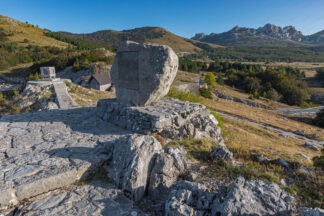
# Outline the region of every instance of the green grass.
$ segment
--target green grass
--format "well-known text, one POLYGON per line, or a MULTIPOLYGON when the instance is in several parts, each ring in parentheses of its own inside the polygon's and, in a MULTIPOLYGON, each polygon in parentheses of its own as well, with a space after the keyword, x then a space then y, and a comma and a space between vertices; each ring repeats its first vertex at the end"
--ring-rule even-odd
POLYGON ((183 91, 177 89, 177 88, 172 87, 169 91, 167 95, 167 96, 181 100, 186 101, 197 103, 201 103, 201 101, 200 97, 195 95, 192 91, 188 90, 189 91, 183 91))
POLYGON ((280 178, 284 176, 284 173, 282 168, 278 166, 274 165, 264 165, 256 162, 248 161, 250 162, 245 162, 243 167, 236 167, 229 163, 223 162, 217 162, 219 163, 213 162, 209 163, 207 168, 204 171, 203 175, 212 178, 217 178, 221 179, 228 178, 231 180, 233 180, 240 176, 242 176, 248 179, 258 179, 279 184, 280 182, 280 178))
POLYGON ((75 184, 75 185, 80 186, 87 185, 93 181, 96 180, 107 181, 108 179, 106 170, 102 167, 99 167, 96 171, 88 173, 82 180, 76 183, 75 184))
POLYGON ((184 147, 187 152, 188 159, 189 158, 195 160, 205 161, 209 161, 209 156, 212 149, 217 146, 217 143, 210 140, 204 139, 193 139, 187 138, 189 139, 183 139, 179 141, 175 140, 169 143, 167 147, 176 147, 180 145, 184 147))

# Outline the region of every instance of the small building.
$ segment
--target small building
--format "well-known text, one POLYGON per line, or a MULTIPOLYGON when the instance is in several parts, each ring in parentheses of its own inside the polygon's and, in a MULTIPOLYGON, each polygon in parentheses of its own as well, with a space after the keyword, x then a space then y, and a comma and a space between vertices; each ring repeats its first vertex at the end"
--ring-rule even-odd
POLYGON ((40 70, 42 79, 46 79, 51 80, 56 78, 55 67, 40 67, 40 70))
POLYGON ((83 87, 88 88, 89 86, 89 82, 91 78, 91 76, 89 75, 85 76, 81 76, 80 78, 80 82, 78 84, 83 87))
POLYGON ((93 74, 89 81, 89 86, 90 88, 99 90, 104 91, 111 87, 111 80, 109 75, 107 74, 93 74))

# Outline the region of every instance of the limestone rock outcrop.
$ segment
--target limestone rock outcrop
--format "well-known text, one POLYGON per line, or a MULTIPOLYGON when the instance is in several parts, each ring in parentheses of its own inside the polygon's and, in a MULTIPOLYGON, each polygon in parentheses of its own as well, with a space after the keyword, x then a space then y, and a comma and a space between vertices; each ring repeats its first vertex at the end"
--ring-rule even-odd
POLYGON ((157 154, 161 152, 162 148, 161 144, 152 136, 143 136, 135 134, 122 138, 114 143, 112 151, 112 158, 108 168, 107 167, 108 175, 124 192, 129 193, 134 200, 137 201, 141 200, 145 193, 147 189, 148 182, 150 173, 153 167, 155 159, 157 154))
POLYGON ((222 135, 217 120, 206 107, 200 104, 188 102, 166 97, 150 106, 143 107, 131 106, 126 106, 113 99, 100 100, 97 105, 97 115, 104 120, 133 132, 146 134, 152 132, 159 133, 161 136, 173 139, 179 138, 183 136, 197 138, 206 138, 215 140, 219 142, 222 140, 222 135))
POLYGON ((176 75, 178 68, 178 58, 174 51, 169 47, 165 45, 149 44, 141 44, 130 41, 124 41, 119 47, 112 67, 111 76, 114 85, 116 89, 116 93, 118 102, 135 106, 145 106, 156 102, 167 94, 172 83, 176 75))
POLYGON ((288 193, 284 191, 276 184, 266 182, 259 180, 246 180, 242 177, 238 177, 229 187, 225 196, 222 196, 217 199, 213 201, 212 210, 213 216, 218 214, 226 216, 235 215, 252 215, 250 214, 259 215, 290 215, 292 208, 292 199, 288 193))
POLYGON ((165 215, 171 216, 176 215, 190 216, 197 215, 220 215, 224 216, 241 215, 291 215, 293 208, 293 201, 289 194, 281 189, 278 185, 258 180, 246 180, 242 177, 238 177, 225 191, 221 190, 218 192, 208 192, 206 187, 200 184, 195 183, 183 182, 178 184, 173 187, 169 196, 165 204, 165 215))
POLYGON ((156 159, 154 166, 150 175, 148 194, 152 200, 165 200, 169 193, 169 189, 177 180, 179 175, 183 173, 187 170, 188 166, 188 162, 186 157, 186 153, 185 149, 182 146, 171 148, 166 148, 165 151, 159 154, 156 159))

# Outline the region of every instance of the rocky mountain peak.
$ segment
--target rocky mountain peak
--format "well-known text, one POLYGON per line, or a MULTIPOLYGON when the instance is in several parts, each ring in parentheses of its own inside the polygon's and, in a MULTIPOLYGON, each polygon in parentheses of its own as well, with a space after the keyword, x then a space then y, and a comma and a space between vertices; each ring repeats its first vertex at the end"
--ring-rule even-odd
POLYGON ((293 26, 280 27, 273 24, 268 23, 261 27, 256 29, 252 28, 245 28, 236 26, 227 32, 222 33, 218 34, 212 33, 206 36, 204 33, 196 34, 193 39, 205 42, 213 43, 223 45, 228 45, 232 46, 239 45, 249 45, 268 46, 266 45, 274 46, 278 45, 279 46, 292 46, 307 44, 319 44, 324 43, 324 31, 316 33, 312 35, 307 36, 303 35, 301 31, 299 31, 293 26))
POLYGON ((205 33, 199 33, 195 34, 195 35, 192 39, 196 40, 200 40, 204 38, 206 35, 205 33))

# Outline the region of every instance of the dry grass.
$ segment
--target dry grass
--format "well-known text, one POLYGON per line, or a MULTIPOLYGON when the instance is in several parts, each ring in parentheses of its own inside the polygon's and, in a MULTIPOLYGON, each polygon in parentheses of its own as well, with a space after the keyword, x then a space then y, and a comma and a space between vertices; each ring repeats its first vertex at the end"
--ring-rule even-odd
POLYGON ((319 156, 320 153, 305 148, 301 146, 304 142, 299 140, 296 140, 292 138, 288 138, 280 137, 278 133, 268 130, 260 126, 250 123, 223 117, 224 131, 225 137, 225 141, 228 147, 237 155, 241 158, 243 158, 239 156, 242 155, 246 152, 256 152, 260 154, 265 155, 271 158, 278 158, 280 157, 289 161, 294 161, 302 163, 308 166, 308 162, 304 159, 294 154, 298 153, 302 153, 310 157, 319 156))
POLYGON ((71 84, 67 84, 69 93, 74 101, 78 106, 93 106, 97 104, 98 100, 110 98, 114 98, 115 97, 115 93, 105 91, 101 91, 93 89, 84 88, 80 86, 76 85, 69 83, 71 84))
MULTIPOLYGON (((231 101, 223 99, 216 99, 218 100, 211 99, 201 98, 203 104, 211 108, 218 111, 223 112, 265 124, 287 131, 293 132, 297 130, 304 130, 308 134, 316 134, 320 136, 323 141, 324 139, 324 130, 318 127, 301 122, 289 119, 270 110, 263 109, 250 106, 244 104, 231 101)), ((196 78, 200 75, 186 72, 179 71, 173 85, 188 84, 192 84, 196 82, 196 78)), ((216 90, 230 96, 236 97, 241 99, 248 100, 249 94, 244 93, 234 88, 225 85, 223 86, 217 85, 216 90)), ((265 105, 274 109, 285 108, 298 108, 294 106, 289 106, 285 104, 260 98, 252 101, 258 103, 265 105)))
POLYGON ((323 129, 312 125, 297 121, 289 119, 272 111, 264 109, 252 107, 241 103, 238 103, 222 99, 218 99, 217 101, 210 99, 202 98, 203 104, 212 109, 241 117, 247 119, 257 122, 263 123, 286 131, 293 132, 297 130, 304 130, 306 134, 317 134, 321 140, 324 140, 324 134, 323 129))
POLYGON ((29 68, 34 64, 32 63, 26 63, 24 64, 20 64, 13 67, 11 67, 5 70, 0 70, 0 73, 2 73, 6 74, 7 77, 9 74, 12 76, 24 77, 29 74, 30 70, 29 68))
POLYGON ((61 48, 65 48, 68 44, 43 35, 44 34, 45 30, 32 25, 28 24, 3 16, 0 15, 0 27, 2 27, 10 36, 8 37, 10 41, 15 42, 22 46, 32 45, 45 46, 53 46, 61 48), (27 41, 29 42, 24 42, 25 39, 29 40, 27 41))

